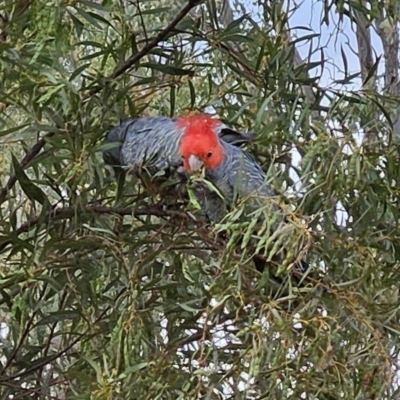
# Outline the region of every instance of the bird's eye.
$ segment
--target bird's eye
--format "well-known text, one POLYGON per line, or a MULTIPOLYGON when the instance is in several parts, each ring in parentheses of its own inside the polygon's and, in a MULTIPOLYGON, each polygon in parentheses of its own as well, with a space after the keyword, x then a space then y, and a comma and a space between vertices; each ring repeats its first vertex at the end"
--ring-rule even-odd
POLYGON ((211 151, 207 153, 207 158, 210 158, 213 154, 213 152, 211 151))

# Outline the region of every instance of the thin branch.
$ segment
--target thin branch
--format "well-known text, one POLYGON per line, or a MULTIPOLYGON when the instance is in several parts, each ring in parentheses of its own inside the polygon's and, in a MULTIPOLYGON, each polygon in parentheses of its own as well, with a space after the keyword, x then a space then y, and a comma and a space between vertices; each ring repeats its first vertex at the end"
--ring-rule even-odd
MULTIPOLYGON (((73 217, 77 212, 81 211, 84 213, 109 214, 116 214, 122 216, 131 215, 136 217, 150 215, 158 217, 176 216, 183 218, 189 218, 186 213, 173 210, 162 210, 159 208, 151 208, 144 210, 139 210, 131 208, 124 208, 100 206, 90 206, 82 208, 69 207, 59 208, 55 208, 47 213, 45 219, 49 220, 66 219, 73 217)), ((27 232, 37 225, 42 218, 41 216, 35 216, 23 224, 13 232, 16 236, 27 232)), ((12 243, 12 239, 1 242, 0 251, 4 250, 8 245, 12 243)))
POLYGON ((140 1, 138 0, 136 2, 136 8, 137 8, 140 20, 141 27, 143 31, 143 32, 146 42, 148 41, 148 37, 146 27, 144 20, 143 15, 141 11, 140 5, 140 1))
MULTIPOLYGON (((390 16, 386 16, 383 7, 381 6, 379 15, 376 22, 376 30, 382 42, 385 62, 384 89, 384 93, 397 99, 400 94, 399 73, 399 56, 400 40, 399 36, 398 23, 400 20, 400 4, 395 5, 390 16)), ((400 111, 397 106, 391 113, 391 116, 394 127, 394 133, 399 139, 400 135, 400 111)), ((393 105, 389 107, 393 109, 393 105)))
MULTIPOLYGON (((51 344, 54 338, 54 335, 59 321, 54 321, 50 328, 50 329, 47 341, 44 349, 42 355, 43 358, 47 357, 50 350, 51 344)), ((68 295, 68 291, 64 291, 60 300, 59 309, 63 309, 64 306, 68 295)), ((37 378, 37 386, 40 387, 42 379, 44 378, 43 375, 43 368, 38 369, 37 378)))
MULTIPOLYGON (((54 135, 54 133, 49 133, 38 141, 30 150, 25 156, 20 163, 21 168, 25 168, 38 154, 46 143, 46 139, 54 135)), ((5 186, 0 193, 0 204, 4 202, 9 192, 13 187, 16 183, 17 179, 16 175, 11 175, 5 186)))
MULTIPOLYGON (((34 388, 25 388, 18 384, 13 383, 5 381, 2 381, 1 384, 3 386, 8 387, 13 390, 13 399, 17 399, 22 397, 23 398, 37 398, 35 399, 46 398, 56 400, 61 400, 65 397, 59 397, 47 394, 45 395, 42 387, 36 389, 34 388), (22 394, 17 394, 18 392, 22 392, 22 394), (34 394, 37 397, 33 397, 34 394)), ((67 381, 64 380, 60 381, 55 381, 55 383, 52 382, 52 385, 59 383, 64 383, 67 381)))
POLYGON ((362 12, 355 11, 356 31, 356 35, 358 47, 360 66, 363 83, 367 83, 369 89, 376 90, 376 71, 370 82, 365 82, 365 80, 372 69, 374 64, 373 56, 373 52, 371 40, 371 36, 368 22, 365 16, 362 12))
POLYGON ((9 377, 7 376, 1 379, 0 380, 0 385, 6 384, 5 383, 30 374, 38 369, 42 368, 48 364, 56 360, 62 356, 68 351, 74 347, 85 335, 88 332, 84 332, 86 333, 81 334, 75 339, 65 348, 64 349, 48 359, 43 361, 37 365, 36 365, 16 374, 9 377))
MULTIPOLYGON (((7 361, 4 367, 0 372, 0 376, 3 376, 8 367, 10 366, 16 357, 19 351, 23 345, 26 338, 27 338, 30 331, 33 325, 35 317, 36 317, 38 311, 34 311, 30 317, 27 322, 24 330, 17 345, 15 346, 7 360, 7 361)), ((42 301, 43 298, 47 289, 47 284, 44 284, 41 293, 39 297, 38 302, 42 301)))
POLYGON ((127 288, 122 288, 117 294, 110 306, 106 307, 105 311, 102 311, 98 318, 86 329, 84 333, 80 334, 66 347, 48 359, 45 360, 40 363, 15 374, 11 376, 4 376, 4 378, 0 378, 0 386, 6 383, 30 374, 35 371, 42 368, 47 365, 61 357, 70 350, 82 340, 86 335, 90 333, 91 329, 97 326, 97 325, 112 308, 117 301, 127 290, 127 288))
MULTIPOLYGON (((149 53, 153 48, 157 46, 160 41, 164 40, 180 21, 189 13, 192 8, 201 3, 202 0, 189 0, 187 4, 171 22, 168 26, 164 29, 152 40, 137 53, 128 58, 127 60, 118 66, 115 69, 108 78, 110 79, 114 79, 121 75, 133 66, 137 62, 149 53)), ((46 138, 53 136, 55 133, 49 133, 38 141, 27 154, 21 162, 21 167, 24 168, 28 163, 34 159, 44 146, 46 142, 46 138)), ((15 184, 17 180, 16 176, 14 175, 9 178, 7 183, 0 193, 0 204, 4 202, 9 192, 15 184)), ((99 86, 90 91, 88 97, 90 97, 99 92, 103 86, 99 86)))
MULTIPOLYGON (((153 48, 157 46, 159 42, 165 39, 168 35, 175 27, 190 11, 193 8, 203 0, 189 0, 187 4, 171 22, 171 23, 137 53, 128 58, 127 60, 122 63, 113 71, 109 77, 109 79, 114 79, 121 75, 132 67, 136 63, 150 52, 153 48)), ((98 86, 89 92, 89 97, 99 92, 102 87, 98 86)))

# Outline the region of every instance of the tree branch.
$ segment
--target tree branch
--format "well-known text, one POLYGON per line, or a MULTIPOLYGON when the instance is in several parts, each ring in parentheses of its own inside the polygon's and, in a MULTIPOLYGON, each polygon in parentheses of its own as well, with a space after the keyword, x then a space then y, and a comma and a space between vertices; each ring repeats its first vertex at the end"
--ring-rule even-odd
MULTIPOLYGON (((392 11, 389 16, 385 15, 384 11, 381 7, 379 16, 376 23, 377 32, 382 42, 384 53, 385 62, 384 89, 384 93, 396 98, 400 95, 399 74, 399 56, 400 40, 399 36, 398 23, 400 20, 400 4, 398 4, 392 8, 392 11)), ((391 117, 394 127, 394 134, 400 139, 400 111, 398 107, 391 113, 391 117)), ((394 109, 392 105, 390 109, 394 109)))
MULTIPOLYGON (((80 334, 66 347, 62 350, 45 360, 38 364, 28 368, 11 376, 7 376, 3 375, 0 379, 0 386, 6 383, 30 374, 44 367, 54 361, 63 356, 83 339, 86 335, 90 333, 92 328, 96 326, 103 318, 113 307, 110 305, 104 309, 96 320, 84 332, 80 334)), ((113 305, 127 290, 126 286, 119 291, 114 299, 113 305)))
MULTIPOLYGON (((151 208, 143 210, 139 210, 131 208, 110 207, 102 206, 88 206, 83 208, 68 207, 60 208, 55 208, 48 212, 45 217, 46 220, 67 219, 72 217, 80 210, 85 213, 106 214, 116 214, 121 216, 125 216, 129 215, 137 217, 142 216, 171 217, 171 216, 184 218, 188 218, 187 214, 183 212, 172 210, 162 210, 159 208, 151 208)), ((23 224, 17 229, 13 233, 18 236, 19 235, 27 232, 37 225, 42 218, 41 216, 35 216, 23 224)), ((11 239, 5 239, 0 245, 0 251, 4 250, 12 241, 11 239)))
MULTIPOLYGON (((20 167, 24 168, 34 159, 44 146, 46 142, 46 138, 50 137, 54 135, 54 133, 49 133, 39 140, 30 150, 25 156, 20 163, 20 167)), ((5 186, 0 193, 0 204, 4 202, 9 192, 15 184, 17 180, 16 175, 12 175, 8 180, 5 186)))
MULTIPOLYGON (((164 29, 153 39, 137 53, 128 58, 127 60, 115 68, 115 69, 108 78, 110 79, 114 79, 121 75, 152 50, 161 41, 167 37, 167 36, 175 27, 189 12, 192 8, 199 4, 202 0, 188 0, 187 4, 171 22, 168 26, 164 29)), ((21 162, 21 167, 24 168, 28 163, 34 159, 44 146, 47 138, 54 135, 54 133, 49 133, 38 141, 27 154, 21 162)), ((0 204, 4 202, 9 192, 15 184, 17 180, 16 176, 12 175, 5 186, 0 193, 0 204)), ((99 92, 103 86, 99 86, 90 91, 88 97, 90 97, 99 92)))
MULTIPOLYGON (((13 14, 13 19, 15 19, 19 17, 33 4, 34 0, 31 0, 27 1, 23 0, 21 1, 17 1, 14 6, 15 8, 13 14)), ((6 13, 3 15, 0 14, 0 21, 1 19, 0 28, 1 28, 0 35, 0 41, 5 42, 7 39, 7 31, 6 33, 7 26, 10 22, 6 13)))
MULTIPOLYGON (((188 0, 188 3, 170 23, 166 28, 162 30, 159 34, 148 43, 137 53, 131 56, 125 61, 118 66, 116 68, 109 77, 110 79, 114 79, 121 75, 130 68, 137 62, 150 52, 153 48, 157 46, 159 42, 166 38, 167 36, 175 27, 190 11, 194 7, 199 4, 203 0, 188 0)), ((90 91, 89 96, 91 96, 99 92, 103 87, 99 86, 90 91)))
POLYGON ((358 47, 360 66, 362 79, 364 84, 367 84, 368 89, 376 90, 376 72, 370 82, 365 82, 365 80, 372 69, 374 64, 372 47, 371 40, 371 36, 368 22, 365 16, 362 12, 355 10, 356 31, 356 35, 358 47))
MULTIPOLYGON (((368 90, 377 91, 377 70, 367 82, 366 79, 372 70, 374 65, 373 50, 371 39, 371 35, 368 22, 365 15, 361 12, 357 10, 354 10, 356 33, 360 66, 363 88, 368 90)), ((377 132, 371 124, 369 120, 365 120, 365 118, 361 118, 361 122, 365 129, 364 144, 372 140, 376 137, 377 132)), ((379 117, 378 113, 375 113, 373 120, 378 121, 379 117)))
MULTIPOLYGON (((35 310, 32 314, 27 321, 24 329, 19 340, 17 345, 14 347, 5 364, 4 368, 0 372, 0 376, 3 376, 5 372, 9 367, 15 359, 18 353, 24 344, 25 340, 28 336, 34 323, 34 320, 37 315, 37 310, 35 310)), ((39 303, 43 298, 45 294, 47 287, 47 283, 45 283, 42 288, 41 293, 39 297, 39 303)))

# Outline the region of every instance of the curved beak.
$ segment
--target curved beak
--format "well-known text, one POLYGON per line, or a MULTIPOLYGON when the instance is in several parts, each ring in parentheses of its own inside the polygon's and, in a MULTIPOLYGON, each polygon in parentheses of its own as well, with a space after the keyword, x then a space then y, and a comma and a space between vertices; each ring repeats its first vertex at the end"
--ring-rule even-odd
POLYGON ((191 172, 193 172, 198 171, 202 169, 204 165, 202 160, 201 160, 197 157, 194 155, 190 155, 188 159, 188 163, 190 167, 191 172))

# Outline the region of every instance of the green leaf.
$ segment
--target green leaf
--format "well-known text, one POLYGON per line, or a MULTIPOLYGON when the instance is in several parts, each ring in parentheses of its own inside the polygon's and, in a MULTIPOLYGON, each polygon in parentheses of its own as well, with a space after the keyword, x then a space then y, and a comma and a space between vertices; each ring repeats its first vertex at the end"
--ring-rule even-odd
POLYGON ((37 103, 45 103, 61 90, 64 89, 65 85, 64 84, 60 84, 56 86, 55 86, 52 88, 47 90, 46 93, 39 97, 37 101, 39 102, 37 103))
POLYGON ((141 10, 140 13, 142 16, 147 15, 159 15, 163 13, 168 12, 171 10, 170 7, 152 7, 152 8, 145 10, 141 10))
POLYGON ((73 22, 74 27, 78 37, 80 37, 83 31, 84 25, 69 9, 67 9, 67 13, 68 13, 73 22))
POLYGON ((19 126, 14 127, 4 130, 0 131, 0 137, 2 136, 6 136, 13 132, 20 131, 27 127, 31 125, 32 124, 27 123, 19 126))
POLYGON ((51 324, 57 322, 65 321, 66 320, 77 319, 81 316, 75 311, 58 311, 50 313, 49 314, 37 322, 37 326, 51 324))
POLYGON ((169 65, 162 64, 148 63, 143 63, 139 65, 141 66, 140 67, 150 68, 152 70, 160 71, 160 72, 171 75, 183 76, 187 75, 191 76, 195 73, 194 72, 193 70, 188 70, 173 66, 169 65))
POLYGON ((193 109, 196 103, 196 95, 195 88, 192 81, 189 79, 188 81, 190 93, 190 108, 193 109))
POLYGON ((100 30, 104 28, 100 25, 98 21, 102 22, 110 26, 112 26, 110 23, 98 15, 90 12, 87 12, 80 8, 76 7, 74 7, 74 8, 78 15, 79 15, 85 20, 100 30))
POLYGON ((155 363, 153 362, 143 362, 132 366, 126 369, 120 377, 123 378, 132 373, 151 367, 153 367, 155 363))
POLYGON ((192 187, 189 186, 188 189, 188 193, 190 201, 190 203, 195 209, 200 210, 201 210, 201 206, 197 199, 196 195, 192 187))
POLYGON ((225 29, 222 33, 222 37, 226 37, 234 33, 240 33, 244 30, 242 25, 244 21, 249 20, 249 16, 247 15, 242 15, 242 16, 235 20, 230 23, 225 29))
POLYGON ((198 313, 199 311, 199 309, 191 307, 188 303, 178 303, 177 305, 183 309, 184 310, 189 312, 198 313))
POLYGON ((13 169, 17 179, 21 187, 24 192, 32 201, 36 201, 43 205, 49 202, 48 201, 47 197, 43 191, 30 180, 21 167, 18 161, 13 154, 11 155, 12 159, 13 169))
POLYGON ((82 72, 90 66, 90 63, 86 63, 77 68, 71 75, 69 79, 70 83, 71 82, 76 78, 82 74, 82 72))
POLYGON ((87 224, 82 224, 82 226, 93 232, 97 232, 106 234, 112 236, 114 236, 114 234, 111 230, 102 228, 94 227, 87 224))
POLYGON ((175 98, 176 94, 176 90, 175 86, 171 86, 170 91, 170 117, 173 117, 175 114, 175 109, 176 103, 175 98))
POLYGON ((92 8, 97 10, 100 11, 104 12, 105 10, 105 9, 101 4, 87 0, 78 0, 78 2, 88 7, 88 8, 92 8))

